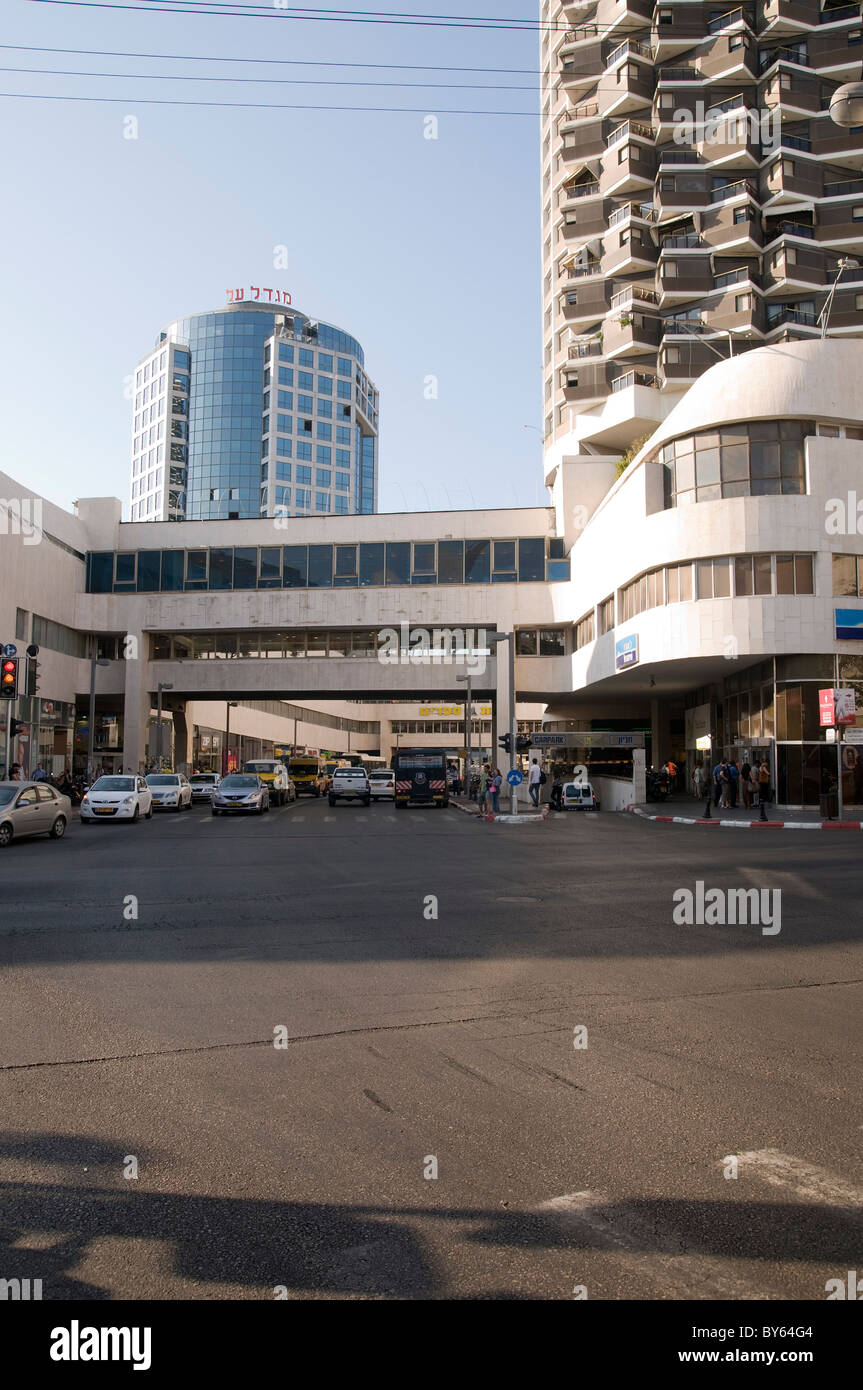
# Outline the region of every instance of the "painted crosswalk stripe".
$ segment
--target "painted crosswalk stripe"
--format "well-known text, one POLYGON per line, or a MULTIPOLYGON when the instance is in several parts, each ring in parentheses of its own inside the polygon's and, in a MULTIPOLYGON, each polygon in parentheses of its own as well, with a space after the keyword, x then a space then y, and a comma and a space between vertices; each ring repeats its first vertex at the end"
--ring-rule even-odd
POLYGON ((754 1175, 772 1185, 794 1193, 800 1200, 863 1212, 863 1190, 824 1168, 774 1149, 757 1150, 737 1154, 738 1173, 754 1175))

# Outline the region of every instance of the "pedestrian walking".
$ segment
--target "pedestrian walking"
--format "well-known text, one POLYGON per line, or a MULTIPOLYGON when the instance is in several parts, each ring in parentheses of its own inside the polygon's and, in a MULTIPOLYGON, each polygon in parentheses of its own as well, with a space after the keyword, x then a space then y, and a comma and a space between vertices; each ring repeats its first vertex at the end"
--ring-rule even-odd
POLYGON ((534 806, 538 808, 541 800, 541 788, 542 772, 538 760, 533 758, 529 771, 529 794, 534 806))
POLYGON ((489 781, 489 764, 483 763, 479 780, 478 799, 481 813, 485 813, 487 809, 489 781))
POLYGON ((719 769, 719 777, 721 798, 720 803, 720 808, 727 809, 729 805, 729 796, 730 776, 727 762, 723 760, 720 764, 719 769))
POLYGON ((553 769, 553 774, 552 789, 550 801, 551 808, 559 812, 563 812, 563 805, 562 801, 563 791, 563 768, 557 763, 553 769))
POLYGON ((761 761, 758 772, 759 796, 759 803, 762 807, 771 801, 770 776, 770 770, 768 762, 765 760, 761 761))
POLYGON ((42 763, 40 761, 37 765, 33 775, 33 780, 37 782, 46 781, 47 779, 47 773, 42 763))
POLYGON ((721 767, 721 762, 717 762, 712 771, 714 805, 718 807, 720 802, 722 787, 720 775, 721 767))
POLYGON ((704 771, 701 765, 697 764, 693 771, 692 778, 693 792, 696 799, 700 800, 704 792, 704 771))
POLYGON ((737 803, 738 781, 740 773, 736 762, 732 760, 728 765, 729 781, 729 802, 732 809, 736 808, 737 803))
POLYGON ((751 784, 752 770, 751 764, 746 758, 740 768, 740 774, 739 783, 743 801, 743 805, 745 809, 750 809, 752 804, 752 788, 751 784))
POLYGON ((496 815, 499 811, 499 796, 503 779, 500 769, 496 767, 492 774, 489 788, 492 806, 492 812, 496 815))

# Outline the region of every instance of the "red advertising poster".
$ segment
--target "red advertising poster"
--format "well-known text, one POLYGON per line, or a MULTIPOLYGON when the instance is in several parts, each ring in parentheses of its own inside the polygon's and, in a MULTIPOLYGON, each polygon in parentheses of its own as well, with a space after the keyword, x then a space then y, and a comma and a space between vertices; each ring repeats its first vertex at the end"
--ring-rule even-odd
POLYGON ((834 689, 819 689, 819 713, 821 726, 833 726, 835 722, 835 718, 834 689))

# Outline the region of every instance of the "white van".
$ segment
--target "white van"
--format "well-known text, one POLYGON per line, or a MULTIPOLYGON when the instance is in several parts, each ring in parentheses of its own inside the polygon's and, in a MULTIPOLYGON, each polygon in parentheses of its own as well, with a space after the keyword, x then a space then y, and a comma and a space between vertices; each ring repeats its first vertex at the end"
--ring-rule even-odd
POLYGON ((577 809, 599 811, 599 802, 591 783, 587 782, 569 782, 564 784, 562 802, 564 810, 577 809))

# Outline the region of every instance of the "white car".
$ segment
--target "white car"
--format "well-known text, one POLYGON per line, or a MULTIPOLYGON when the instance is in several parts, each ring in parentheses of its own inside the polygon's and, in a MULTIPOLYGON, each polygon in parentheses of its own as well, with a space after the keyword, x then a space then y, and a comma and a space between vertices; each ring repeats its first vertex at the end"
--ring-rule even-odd
POLYGON ((183 773, 154 773, 149 775, 146 780, 152 794, 154 809, 169 809, 177 812, 192 806, 192 787, 183 773))
POLYGON ((126 820, 137 822, 142 816, 149 819, 152 815, 153 797, 144 777, 129 774, 121 775, 105 775, 97 779, 83 796, 80 808, 80 821, 83 826, 99 820, 126 820))
POLYGON ((219 785, 221 779, 219 774, 211 772, 193 774, 189 779, 193 801, 211 802, 214 791, 219 785))
POLYGON ((371 770, 369 774, 371 800, 384 799, 395 800, 395 772, 391 769, 371 770))
POLYGON ((351 800, 361 800, 365 806, 370 805, 371 795, 369 778, 364 768, 352 766, 344 766, 335 768, 329 790, 328 799, 330 807, 334 807, 338 799, 351 800))

